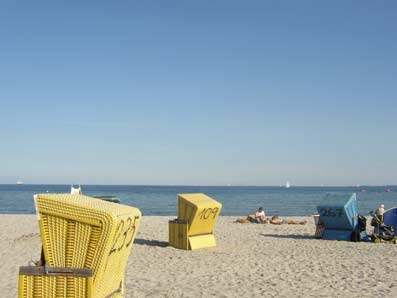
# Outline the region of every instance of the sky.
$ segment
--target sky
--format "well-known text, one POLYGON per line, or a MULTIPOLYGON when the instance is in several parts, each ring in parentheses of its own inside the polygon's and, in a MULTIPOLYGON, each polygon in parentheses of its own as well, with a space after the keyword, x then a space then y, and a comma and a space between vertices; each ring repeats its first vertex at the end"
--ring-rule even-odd
POLYGON ((316 0, 238 1, 227 0, 173 1, 36 1, 0 0, 0 183, 15 183, 19 178, 26 183, 47 184, 212 185, 281 185, 288 181, 293 185, 376 185, 397 184, 397 1, 320 1, 316 0))

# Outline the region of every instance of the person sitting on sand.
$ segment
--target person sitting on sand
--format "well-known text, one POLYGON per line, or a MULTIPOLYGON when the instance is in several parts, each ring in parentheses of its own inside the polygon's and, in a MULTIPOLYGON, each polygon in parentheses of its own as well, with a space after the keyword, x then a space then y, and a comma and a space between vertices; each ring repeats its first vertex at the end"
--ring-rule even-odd
POLYGON ((247 216, 246 221, 253 223, 267 223, 268 221, 268 219, 267 219, 264 211, 262 207, 260 207, 255 214, 251 214, 247 216))
POLYGON ((255 214, 255 219, 260 223, 267 223, 268 220, 267 219, 264 211, 262 207, 261 206, 255 214))

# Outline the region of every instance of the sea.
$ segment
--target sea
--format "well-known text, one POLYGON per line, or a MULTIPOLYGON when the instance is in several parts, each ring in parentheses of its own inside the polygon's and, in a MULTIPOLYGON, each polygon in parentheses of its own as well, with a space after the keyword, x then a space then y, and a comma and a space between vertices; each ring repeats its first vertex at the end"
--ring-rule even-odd
MULTIPOLYGON (((306 216, 316 213, 316 206, 329 194, 333 195, 346 196, 346 200, 355 192, 357 197, 359 213, 365 215, 377 208, 380 203, 384 204, 386 209, 397 206, 397 186, 371 186, 349 187, 293 187, 288 188, 278 186, 274 187, 250 186, 160 186, 138 185, 81 185, 83 194, 90 196, 115 196, 120 199, 122 204, 133 206, 139 208, 143 215, 170 216, 177 216, 177 194, 188 193, 204 193, 223 204, 221 215, 232 216, 245 216, 256 211, 259 207, 263 207, 267 215, 292 216, 306 216)), ((14 185, 0 184, 0 214, 35 214, 33 195, 43 193, 70 193, 71 185, 46 185, 30 184, 14 185)))

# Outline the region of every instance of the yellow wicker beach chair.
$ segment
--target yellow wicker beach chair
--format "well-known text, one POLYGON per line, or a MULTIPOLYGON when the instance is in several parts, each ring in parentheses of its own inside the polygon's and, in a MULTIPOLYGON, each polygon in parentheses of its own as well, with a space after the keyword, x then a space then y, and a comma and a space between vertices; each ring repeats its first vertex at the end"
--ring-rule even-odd
POLYGON ((94 298, 92 291, 92 269, 79 269, 40 267, 28 266, 26 267, 20 267, 19 274, 18 298, 71 298, 94 298))
POLYGON ((87 268, 93 270, 93 298, 116 297, 124 297, 125 293, 124 285, 126 265, 141 217, 141 212, 136 208, 104 201, 82 195, 60 194, 40 194, 35 196, 35 201, 46 264, 51 267, 72 268, 87 268))
POLYGON ((193 194, 178 194, 178 218, 169 222, 169 244, 174 247, 184 249, 188 249, 192 250, 196 249, 216 246, 216 243, 214 233, 214 228, 222 207, 222 204, 202 193, 197 193, 193 194))

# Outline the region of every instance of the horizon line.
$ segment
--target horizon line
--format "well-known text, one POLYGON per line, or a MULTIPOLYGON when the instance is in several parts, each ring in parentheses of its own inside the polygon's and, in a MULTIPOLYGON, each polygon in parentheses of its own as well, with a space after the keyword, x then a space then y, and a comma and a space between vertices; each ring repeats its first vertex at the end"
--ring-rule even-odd
MULTIPOLYGON (((98 186, 168 186, 191 187, 270 187, 287 188, 285 185, 245 185, 219 184, 215 185, 187 184, 108 184, 86 183, 25 183, 21 184, 13 183, 0 183, 0 185, 16 185, 20 186, 27 185, 71 185, 69 186, 75 185, 98 186)), ((397 185, 391 184, 365 184, 361 185, 291 185, 289 188, 300 187, 349 187, 353 188, 372 187, 397 187, 397 185)))

